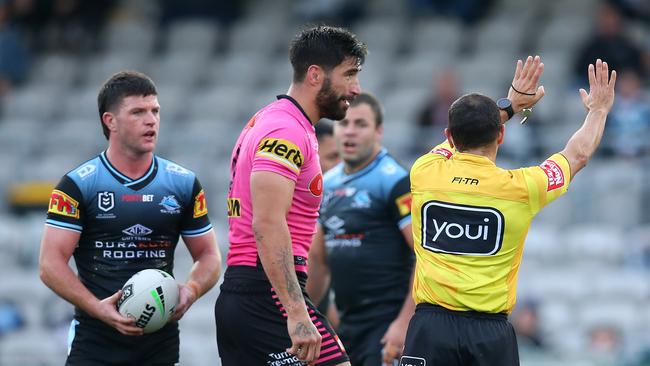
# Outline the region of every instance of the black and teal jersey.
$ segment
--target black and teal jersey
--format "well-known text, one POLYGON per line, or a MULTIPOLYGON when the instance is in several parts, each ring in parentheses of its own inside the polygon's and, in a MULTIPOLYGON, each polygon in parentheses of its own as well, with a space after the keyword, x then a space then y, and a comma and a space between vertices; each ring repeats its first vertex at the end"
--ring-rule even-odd
POLYGON ((332 276, 332 287, 336 295, 336 303, 341 313, 341 323, 360 322, 370 319, 395 319, 408 293, 414 257, 401 231, 410 221, 410 186, 408 172, 383 148, 375 159, 361 171, 347 175, 341 163, 324 176, 324 198, 321 206, 319 222, 324 231, 327 260, 332 276))
POLYGON ((150 168, 141 178, 131 179, 119 172, 108 160, 104 151, 98 156, 84 163, 65 175, 52 193, 45 225, 80 232, 79 243, 74 251, 74 258, 80 280, 97 298, 102 299, 115 293, 134 273, 147 268, 155 268, 173 274, 174 252, 180 235, 187 237, 203 235, 213 228, 208 218, 204 191, 194 173, 173 162, 154 156, 150 168))

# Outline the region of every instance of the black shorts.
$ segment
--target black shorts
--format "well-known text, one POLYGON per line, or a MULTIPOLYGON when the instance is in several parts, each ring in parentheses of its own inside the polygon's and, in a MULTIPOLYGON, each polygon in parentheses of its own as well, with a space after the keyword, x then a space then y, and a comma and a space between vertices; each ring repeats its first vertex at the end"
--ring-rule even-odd
POLYGON ((363 325, 353 325, 342 322, 339 330, 339 334, 344 345, 349 355, 351 364, 355 366, 373 366, 382 365, 382 351, 383 347, 381 340, 386 332, 392 321, 384 321, 379 320, 369 322, 363 325))
POLYGON ((519 360, 517 344, 515 333, 505 314, 491 314, 474 312, 452 311, 432 304, 418 304, 414 315, 410 321, 405 344, 404 355, 400 361, 400 365, 425 366, 461 366, 465 365, 480 366, 519 366, 519 360))
MULTIPOLYGON (((300 366, 304 365, 295 356, 287 353, 286 349, 291 347, 291 341, 287 329, 286 313, 266 277, 260 268, 246 266, 230 266, 225 273, 221 291, 215 305, 215 316, 217 332, 217 342, 222 365, 227 366, 256 365, 269 365, 300 366)), ((325 316, 321 314, 308 298, 303 288, 303 295, 313 322, 322 336, 321 351, 318 366, 329 366, 349 361, 346 353, 325 316)), ((306 274, 298 272, 301 285, 306 281, 306 274)))
POLYGON ((65 366, 116 366, 121 365, 172 366, 179 364, 179 334, 177 322, 170 323, 157 332, 140 336, 126 336, 98 320, 82 318, 78 321, 74 319, 70 329, 68 342, 69 352, 65 366))

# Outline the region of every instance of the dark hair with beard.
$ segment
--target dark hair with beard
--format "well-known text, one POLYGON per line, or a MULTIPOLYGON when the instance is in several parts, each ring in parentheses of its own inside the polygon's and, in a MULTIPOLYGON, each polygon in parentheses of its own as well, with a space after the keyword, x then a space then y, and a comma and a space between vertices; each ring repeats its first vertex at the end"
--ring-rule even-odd
POLYGON ((112 111, 121 103, 124 98, 131 96, 142 96, 157 95, 157 90, 152 80, 146 75, 142 73, 134 71, 121 71, 110 77, 103 85, 100 90, 97 98, 100 120, 103 130, 104 135, 108 140, 109 136, 109 131, 107 127, 103 122, 102 117, 105 112, 112 111))
POLYGON ((358 40, 354 34, 347 30, 342 28, 321 25, 303 30, 291 41, 289 52, 290 59, 293 69, 293 82, 300 82, 304 80, 308 68, 312 65, 317 65, 329 72, 348 58, 352 58, 356 59, 359 65, 363 64, 367 51, 367 46, 358 40))
POLYGON ((490 98, 481 94, 475 93, 465 95, 453 102, 449 110, 449 122, 448 127, 456 147, 460 151, 484 146, 494 142, 498 135, 500 124, 500 117, 499 110, 495 102, 490 98))
POLYGON ((364 92, 355 97, 351 104, 351 107, 363 104, 369 105, 375 116, 375 127, 379 127, 383 122, 383 108, 377 97, 372 94, 368 92, 364 92))

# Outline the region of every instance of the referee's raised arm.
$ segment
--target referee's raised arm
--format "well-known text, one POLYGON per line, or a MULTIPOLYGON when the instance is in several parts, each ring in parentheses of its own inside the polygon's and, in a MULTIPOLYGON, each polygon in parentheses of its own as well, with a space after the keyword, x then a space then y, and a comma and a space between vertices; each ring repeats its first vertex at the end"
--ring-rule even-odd
POLYGON ((607 62, 598 59, 595 64, 588 65, 589 93, 584 89, 580 89, 580 94, 584 105, 587 111, 587 115, 582 126, 573 135, 569 140, 565 148, 560 153, 565 156, 569 163, 571 170, 571 178, 573 178, 587 163, 600 143, 605 125, 607 116, 612 107, 615 95, 616 71, 612 70, 610 75, 607 62))

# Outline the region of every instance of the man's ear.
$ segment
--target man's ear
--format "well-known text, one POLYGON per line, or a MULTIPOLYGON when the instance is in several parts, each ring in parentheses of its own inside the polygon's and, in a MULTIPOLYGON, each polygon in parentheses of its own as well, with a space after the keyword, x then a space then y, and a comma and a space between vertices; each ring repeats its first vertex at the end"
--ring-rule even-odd
POLYGON ((499 129, 499 131, 497 137, 497 145, 501 145, 504 141, 505 133, 505 124, 500 124, 499 129))
POLYGON ((307 70, 305 80, 309 85, 314 86, 320 86, 325 79, 325 75, 324 71, 320 66, 316 65, 310 65, 307 70))
POLYGON ((452 148, 455 148, 455 145, 451 134, 448 128, 445 128, 444 133, 445 137, 446 135, 447 140, 452 148))

